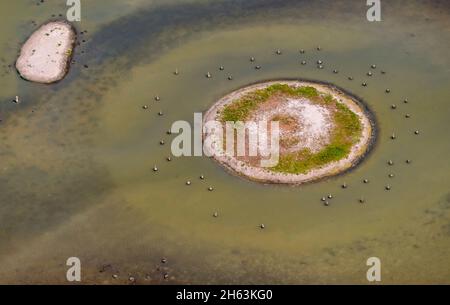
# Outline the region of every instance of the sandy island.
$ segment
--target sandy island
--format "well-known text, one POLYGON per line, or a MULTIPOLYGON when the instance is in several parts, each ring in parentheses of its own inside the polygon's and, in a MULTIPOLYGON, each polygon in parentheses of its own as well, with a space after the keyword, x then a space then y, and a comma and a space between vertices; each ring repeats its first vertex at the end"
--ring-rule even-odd
POLYGON ((50 84, 56 82, 64 78, 67 73, 74 46, 76 41, 76 33, 73 27, 68 23, 64 21, 53 21, 45 24, 35 31, 23 45, 19 56, 16 62, 16 67, 20 75, 25 79, 34 82, 50 84))
POLYGON ((280 127, 280 160, 278 165, 272 168, 264 168, 258 165, 262 157, 256 158, 252 157, 220 156, 212 147, 206 148, 216 161, 231 172, 255 181, 266 183, 295 184, 300 184, 313 181, 342 173, 357 164, 367 152, 374 139, 374 124, 370 114, 360 101, 331 85, 306 81, 270 81, 249 86, 230 93, 214 104, 204 115, 204 124, 209 121, 219 121, 223 123, 226 117, 232 117, 236 113, 245 113, 245 111, 233 111, 244 105, 242 101, 246 99, 250 102, 255 93, 266 97, 257 103, 250 103, 252 106, 245 116, 244 122, 262 120, 279 121, 280 127), (285 91, 300 92, 304 91, 308 94, 286 94, 277 91, 279 87, 285 91), (266 91, 273 92, 267 96, 266 91), (306 90, 296 90, 302 88, 306 90))

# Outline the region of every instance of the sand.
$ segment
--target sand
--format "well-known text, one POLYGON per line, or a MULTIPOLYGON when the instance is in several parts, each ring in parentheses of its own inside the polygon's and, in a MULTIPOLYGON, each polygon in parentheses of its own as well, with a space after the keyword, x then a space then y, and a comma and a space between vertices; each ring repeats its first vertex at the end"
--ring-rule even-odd
POLYGON ((261 121, 270 121, 279 116, 285 116, 291 118, 296 121, 296 125, 303 127, 290 130, 281 130, 280 138, 295 138, 299 140, 297 144, 288 149, 291 151, 297 151, 303 149, 308 149, 312 152, 318 152, 324 146, 329 143, 332 126, 331 115, 328 109, 319 105, 311 103, 307 98, 291 98, 277 103, 277 107, 263 111, 256 110, 257 115, 252 115, 249 119, 256 122, 261 121))
POLYGON ((35 31, 23 45, 19 56, 16 62, 16 67, 22 78, 33 82, 49 84, 56 82, 64 78, 67 73, 72 55, 76 39, 76 33, 73 27, 68 23, 64 21, 54 21, 45 24, 35 31))

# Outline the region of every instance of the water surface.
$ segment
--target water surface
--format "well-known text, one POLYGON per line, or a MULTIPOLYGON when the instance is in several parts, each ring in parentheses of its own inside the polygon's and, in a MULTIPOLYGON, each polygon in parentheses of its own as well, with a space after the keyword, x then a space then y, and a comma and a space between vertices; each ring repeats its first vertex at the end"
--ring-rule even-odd
POLYGON ((383 22, 367 23, 365 1, 276 1, 272 0, 222 1, 107 1, 85 1, 79 31, 85 31, 76 50, 75 63, 66 79, 56 85, 44 86, 22 81, 12 68, 19 47, 36 26, 66 11, 61 1, 48 1, 38 6, 35 1, 22 0, 0 5, 0 58, 1 62, 0 125, 0 283, 65 283, 66 258, 77 255, 82 261, 84 283, 127 283, 130 274, 142 283, 366 283, 366 259, 375 255, 382 260, 382 283, 449 283, 450 213, 449 163, 445 158, 450 154, 449 127, 449 5, 444 1, 390 1, 383 4, 383 22), (247 84, 273 78, 304 78, 331 82, 363 98, 376 116, 379 132, 377 143, 369 157, 352 172, 317 183, 296 187, 261 185, 230 175, 208 158, 176 158, 169 163, 171 137, 165 133, 176 119, 193 121, 193 113, 204 111, 223 95, 247 84), (319 199, 328 193, 334 196, 329 207, 324 207, 319 199), (23 102, 17 105, 10 102, 15 95, 20 95, 23 102), (373 63, 377 65, 372 78, 366 75, 373 63), (315 61, 324 60, 324 70, 317 69, 315 61), (395 141, 389 139, 393 132, 398 136, 395 141), (151 170, 156 164, 160 170, 156 173, 151 170), (217 210, 219 218, 211 217, 217 210), (204 77, 209 70, 211 79, 204 77))

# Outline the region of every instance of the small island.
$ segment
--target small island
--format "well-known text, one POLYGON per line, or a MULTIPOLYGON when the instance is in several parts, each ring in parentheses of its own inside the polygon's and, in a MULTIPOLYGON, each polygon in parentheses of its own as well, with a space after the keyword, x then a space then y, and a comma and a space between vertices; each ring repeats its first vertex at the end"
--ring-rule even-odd
POLYGON ((76 40, 76 32, 72 25, 64 21, 52 21, 43 25, 31 35, 21 48, 20 54, 16 62, 16 68, 22 78, 34 82, 48 84, 56 82, 64 78, 67 73, 72 56, 74 47, 76 40))
MULTIPOLYGON (((228 122, 235 122, 276 121, 279 125, 279 160, 276 166, 266 168, 259 166, 262 156, 238 156, 222 155, 218 152, 210 151, 210 155, 220 164, 232 172, 251 180, 266 183, 299 184, 313 181, 342 173, 357 164, 368 151, 374 139, 374 122, 371 115, 361 101, 353 96, 344 92, 333 85, 308 81, 286 81, 282 80, 254 84, 230 93, 221 99, 208 110, 204 117, 204 125, 209 121, 217 121, 224 125, 228 122)), ((206 132, 203 136, 211 136, 206 132)))

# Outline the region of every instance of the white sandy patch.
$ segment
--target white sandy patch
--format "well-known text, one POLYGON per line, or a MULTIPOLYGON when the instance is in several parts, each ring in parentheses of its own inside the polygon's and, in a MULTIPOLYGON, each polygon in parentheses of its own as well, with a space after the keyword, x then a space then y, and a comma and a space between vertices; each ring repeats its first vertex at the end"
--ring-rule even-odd
POLYGON ((16 63, 16 68, 22 77, 30 81, 42 83, 52 83, 61 80, 67 73, 69 61, 75 41, 76 35, 71 25, 62 21, 58 21, 48 23, 42 26, 32 34, 22 47, 20 55, 16 63))
POLYGON ((264 120, 269 121, 278 116, 285 116, 290 117, 296 120, 300 128, 293 131, 282 130, 280 136, 281 139, 286 138, 293 139, 297 139, 298 143, 289 148, 288 151, 298 151, 304 149, 308 149, 314 152, 316 152, 329 143, 330 135, 330 131, 333 125, 329 110, 326 108, 316 104, 311 103, 307 98, 301 98, 295 99, 291 97, 280 103, 279 107, 260 113, 250 119, 257 121, 264 120))

